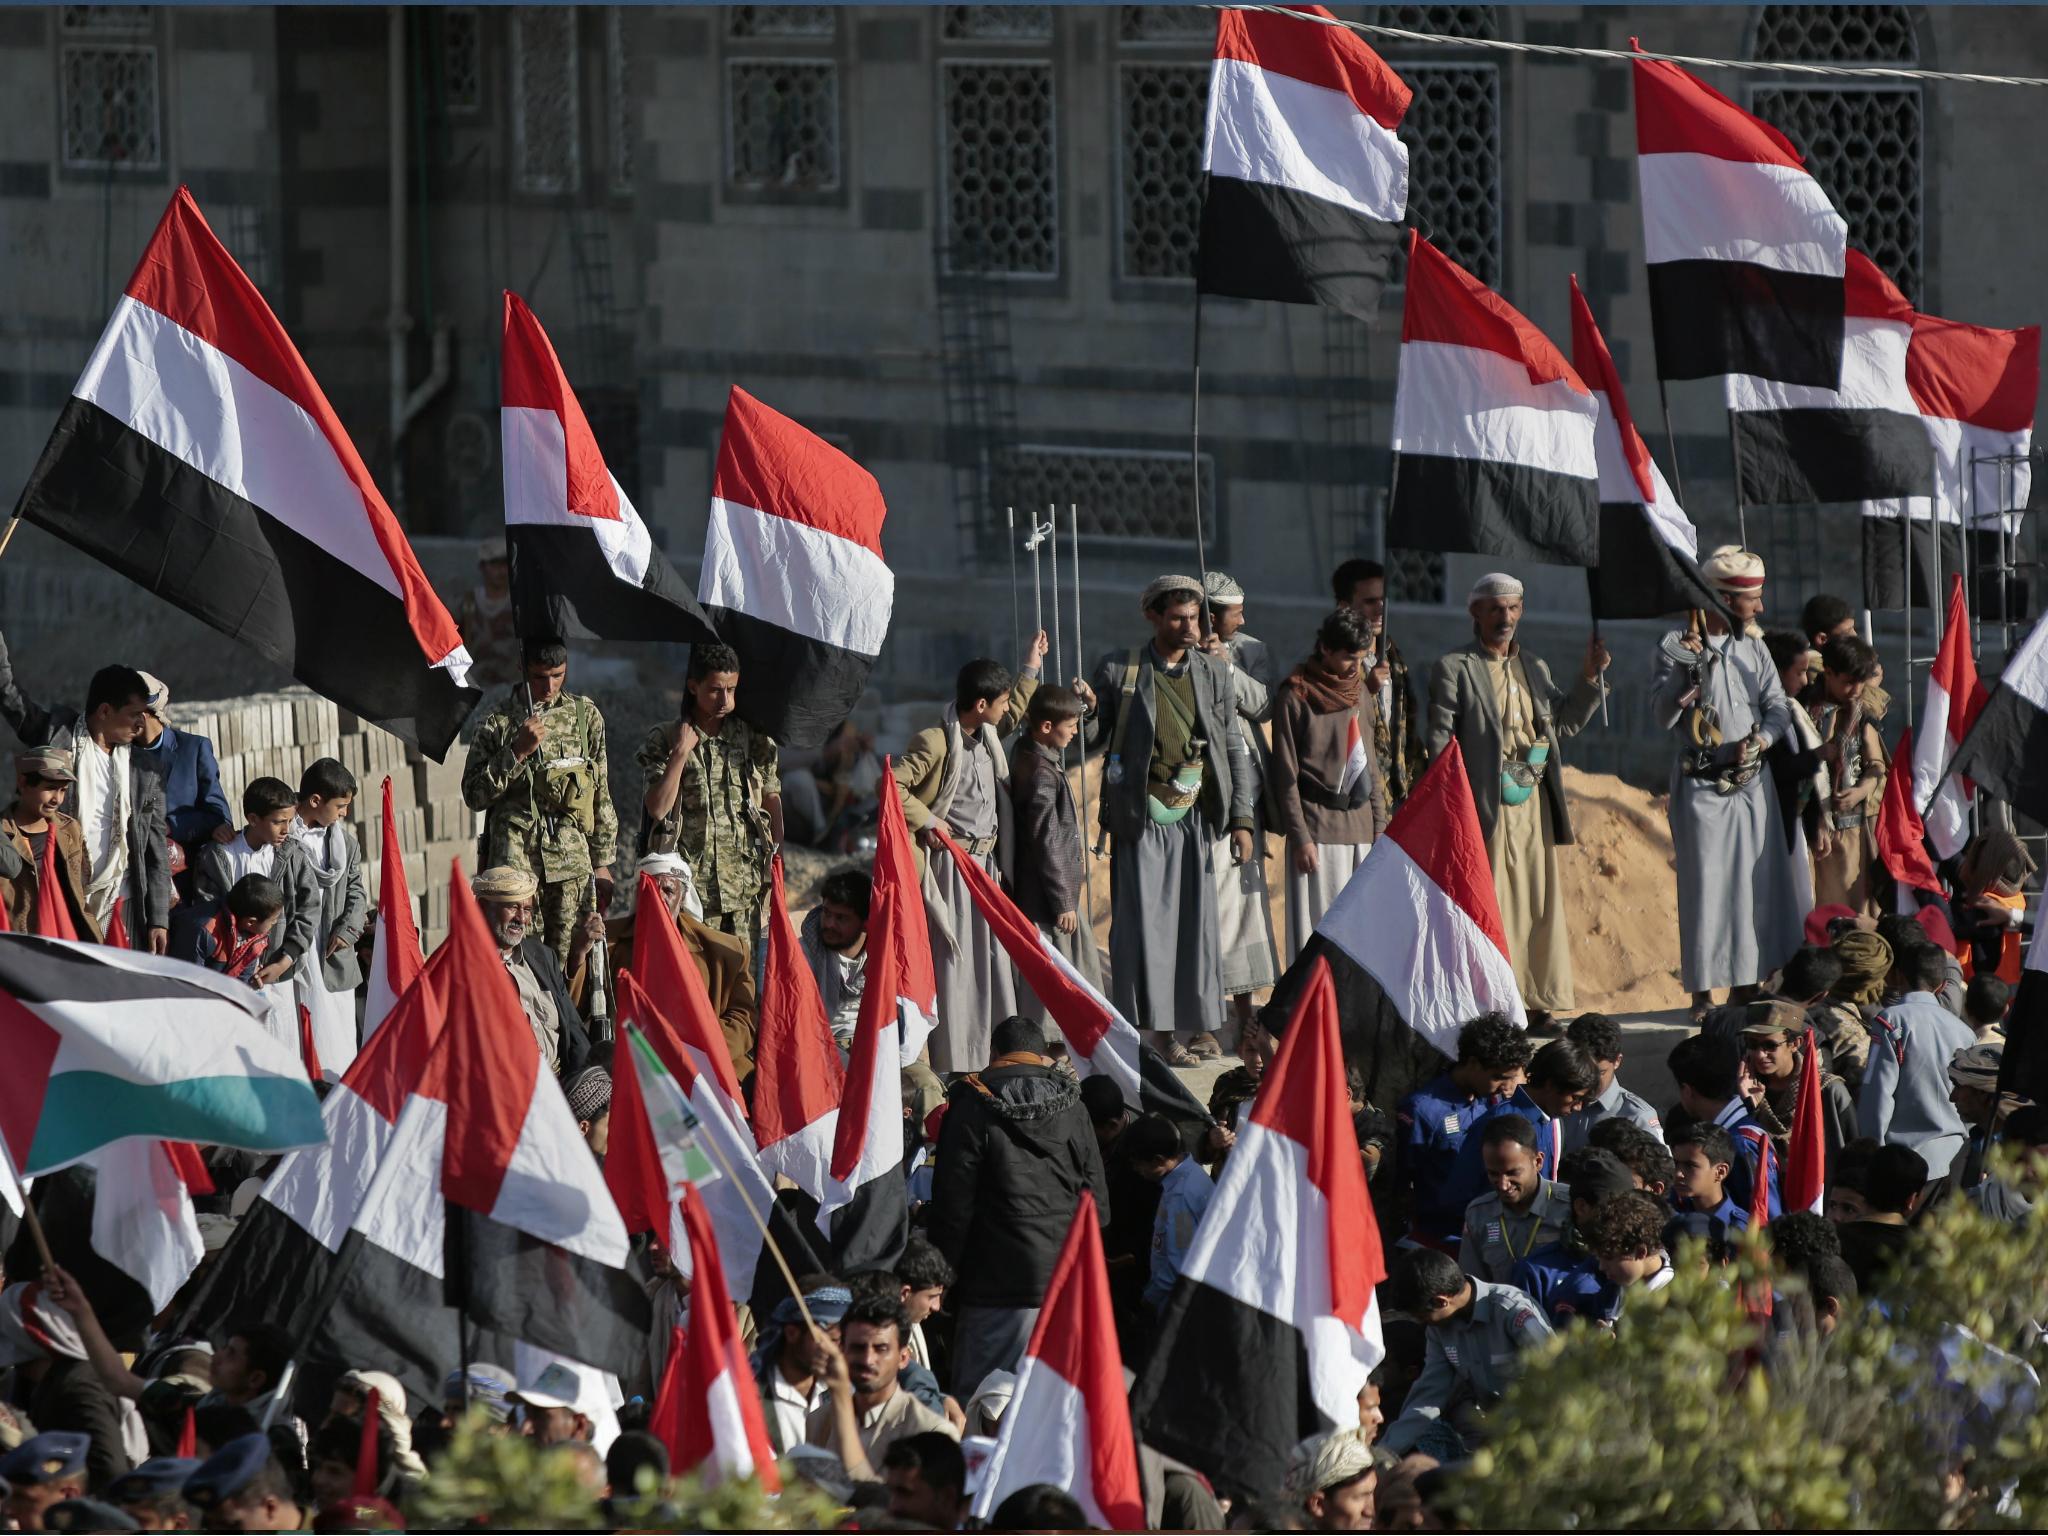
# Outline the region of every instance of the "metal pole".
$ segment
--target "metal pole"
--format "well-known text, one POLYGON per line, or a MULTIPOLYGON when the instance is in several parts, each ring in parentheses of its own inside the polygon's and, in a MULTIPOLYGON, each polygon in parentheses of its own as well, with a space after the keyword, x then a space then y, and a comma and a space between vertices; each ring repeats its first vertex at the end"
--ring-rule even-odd
POLYGON ((1039 551, 1042 540, 1042 530, 1036 525, 1034 516, 1032 533, 1025 543, 1025 547, 1031 552, 1034 589, 1034 637, 1044 629, 1042 605, 1042 583, 1039 551))
POLYGON ((1059 574, 1056 505, 1049 505, 1045 531, 1050 543, 1049 553, 1050 583, 1053 612, 1052 637, 1052 666, 1049 679, 1064 685, 1066 678, 1062 640, 1062 628, 1058 590, 1059 574))
POLYGON ((1013 642, 1012 655, 1021 655, 1021 613, 1017 574, 1014 506, 1006 508, 1008 536, 1007 541, 1008 546, 1013 617, 1013 642))
POLYGON ((1204 591, 1200 610, 1200 633, 1206 639, 1210 631, 1206 595, 1208 574, 1201 504, 1201 475, 1200 452, 1202 298, 1199 285, 1195 295, 1193 335, 1191 430, 1191 487, 1198 574, 1204 591))
POLYGON ((1913 554, 1911 540, 1911 520, 1909 503, 1902 499, 1900 505, 1903 546, 1903 593, 1905 638, 1904 647, 1906 676, 1905 697, 1905 725, 1910 730, 1913 725, 1912 659, 1914 654, 1913 625, 1913 554))
MULTIPOLYGON (((1088 766, 1085 740, 1079 754, 1079 800, 1083 869, 1083 897, 1087 925, 1087 942, 1093 945, 1095 930, 1092 891, 1092 847, 1087 834, 1089 799, 1087 782, 1088 766)), ((1085 671, 1086 661, 1082 635, 1080 556, 1078 532, 1078 504, 1070 503, 1069 539, 1072 564, 1072 591, 1075 610, 1074 627, 1076 639, 1076 676, 1085 671)), ((1063 753, 1062 770, 1064 774, 1065 762, 1063 753)))
POLYGON ((1668 403, 1665 381, 1660 378, 1657 387, 1667 442, 1667 455, 1669 460, 1673 490, 1681 506, 1684 502, 1684 492, 1676 448, 1675 433, 1668 403))
POLYGON ((1743 490, 1743 463, 1736 426, 1731 411, 1728 418, 1729 438, 1733 468, 1733 484, 1735 507, 1738 518, 1738 540, 1744 551, 1749 549, 1746 528, 1746 506, 1743 490))
MULTIPOLYGON (((1934 647, 1927 662, 1931 668, 1933 658, 1937 656, 1946 626, 1946 590, 1943 578, 1944 559, 1942 534, 1943 530, 1938 502, 1929 498, 1932 574, 1931 587, 1934 647)), ((1910 518, 1910 500, 1908 510, 1910 518)))

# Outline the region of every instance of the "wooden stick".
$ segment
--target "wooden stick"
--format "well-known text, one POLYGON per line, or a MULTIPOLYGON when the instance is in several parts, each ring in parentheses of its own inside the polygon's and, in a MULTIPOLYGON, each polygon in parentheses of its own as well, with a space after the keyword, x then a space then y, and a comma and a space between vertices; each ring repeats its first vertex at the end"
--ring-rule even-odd
POLYGON ((22 520, 20 514, 16 513, 9 521, 4 531, 0 533, 0 557, 3 557, 22 520))
MULTIPOLYGON (((44 1278, 48 1279, 57 1268, 43 1228, 27 1190, 23 1188, 23 1220, 30 1234, 42 1265, 44 1278)), ((4 540, 0 540, 0 550, 4 550, 4 540)))

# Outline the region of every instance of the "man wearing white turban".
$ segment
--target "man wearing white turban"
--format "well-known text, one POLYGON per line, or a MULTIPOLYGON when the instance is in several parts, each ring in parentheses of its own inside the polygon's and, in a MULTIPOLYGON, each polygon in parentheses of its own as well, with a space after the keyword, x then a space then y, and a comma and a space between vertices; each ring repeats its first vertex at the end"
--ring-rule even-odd
POLYGON ((1701 563, 1702 574, 1727 611, 1703 613, 1695 624, 1664 636, 1651 689, 1654 718, 1678 736, 1668 812, 1675 854, 1683 984, 1691 994, 1694 1016, 1703 1019, 1717 987, 1729 987, 1731 1003, 1745 1000, 1801 946, 1803 913, 1776 795, 1763 769, 1764 753, 1791 728, 1792 716, 1778 671, 1755 622, 1763 610, 1765 567, 1759 556, 1735 546, 1722 546, 1701 563))
POLYGON ((1432 761, 1454 736, 1460 743, 1482 832, 1488 840, 1496 893, 1510 956, 1532 1030, 1552 1030, 1550 1014, 1574 1007, 1568 921, 1555 848, 1574 842, 1560 769, 1558 741, 1581 730, 1599 709, 1609 654, 1596 634, 1588 645, 1580 674, 1568 692, 1555 686, 1546 663, 1523 650, 1515 638, 1523 608, 1524 585, 1510 574, 1495 572, 1479 579, 1468 596, 1475 641, 1441 658, 1431 672, 1427 744, 1432 761))

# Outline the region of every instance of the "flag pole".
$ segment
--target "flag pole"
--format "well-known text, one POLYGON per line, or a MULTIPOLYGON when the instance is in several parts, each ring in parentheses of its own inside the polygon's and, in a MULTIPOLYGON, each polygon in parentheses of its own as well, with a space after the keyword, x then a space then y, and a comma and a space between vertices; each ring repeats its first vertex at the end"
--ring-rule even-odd
POLYGON ((29 1231, 46 1277, 53 1273, 57 1267, 41 1223, 28 1191, 17 1183, 22 1199, 23 1221, 29 1231))
MULTIPOLYGON (((1743 483, 1743 463, 1736 426, 1732 411, 1728 413, 1728 429, 1733 469, 1733 486, 1735 507, 1738 519, 1738 538, 1741 546, 1746 552, 1750 548, 1746 530, 1746 506, 1743 483)), ((1667 415, 1667 430, 1669 425, 1669 420, 1667 415)))
POLYGON ((1063 686, 1065 676, 1059 592, 1059 570, 1056 504, 1048 504, 1048 519, 1045 528, 1050 543, 1049 556, 1050 584, 1053 611, 1052 632, 1052 677, 1063 686))
POLYGON ((1905 697, 1905 726, 1909 731, 1914 725, 1912 677, 1912 662, 1914 646, 1913 607, 1913 554, 1911 542, 1910 502, 1901 497, 1900 503, 1903 549, 1902 603, 1904 615, 1905 697))
POLYGON ((1656 382, 1667 442, 1667 456, 1671 464, 1671 475, 1674 492, 1682 507, 1685 497, 1676 448, 1675 432, 1669 407, 1665 380, 1660 377, 1656 382))
POLYGON ((1191 458, 1191 488, 1194 519, 1194 536, 1199 578, 1202 584, 1201 602, 1198 610, 1201 636, 1206 639, 1211 632, 1207 603, 1207 565, 1201 501, 1200 444, 1201 390, 1202 293, 1198 280, 1195 295, 1192 360, 1191 458))
MULTIPOLYGON (((1079 822, 1084 872, 1083 893, 1089 926, 1088 943, 1094 944, 1094 916, 1092 896, 1092 849, 1087 836, 1089 798, 1087 784, 1087 748, 1083 738, 1079 755, 1079 791, 1080 813, 1079 822)), ((1076 677, 1084 670, 1086 664, 1082 636, 1080 560, 1078 530, 1078 504, 1070 502, 1070 549, 1073 569, 1072 590, 1075 607, 1076 677)), ((1062 772, 1066 771, 1064 750, 1062 756, 1062 772)))
POLYGON ((9 520, 4 531, 0 533, 0 557, 3 557, 22 520, 21 514, 17 512, 9 520))
POLYGON ((1008 548, 1013 617, 1013 655, 1021 654, 1021 612, 1017 573, 1014 505, 1006 508, 1008 548))

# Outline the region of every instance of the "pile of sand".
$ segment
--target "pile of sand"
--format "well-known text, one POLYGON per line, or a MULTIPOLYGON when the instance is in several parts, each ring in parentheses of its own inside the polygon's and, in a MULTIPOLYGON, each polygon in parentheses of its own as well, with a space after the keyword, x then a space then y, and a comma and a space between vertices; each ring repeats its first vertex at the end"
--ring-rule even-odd
MULTIPOLYGON (((1564 768, 1577 844, 1558 851, 1573 920, 1573 957, 1577 1008, 1614 1013, 1650 1011, 1681 1006, 1686 1000, 1679 981, 1673 857, 1664 799, 1610 776, 1564 768)), ((1275 941, 1284 943, 1284 843, 1276 836, 1268 838, 1267 873, 1275 941)), ((1089 892, 1098 943, 1107 950, 1110 905, 1107 858, 1092 860, 1089 892)), ((1093 827, 1101 764, 1092 762, 1087 770, 1088 828, 1093 827)), ((1077 772, 1073 777, 1078 797, 1082 790, 1077 772)))

